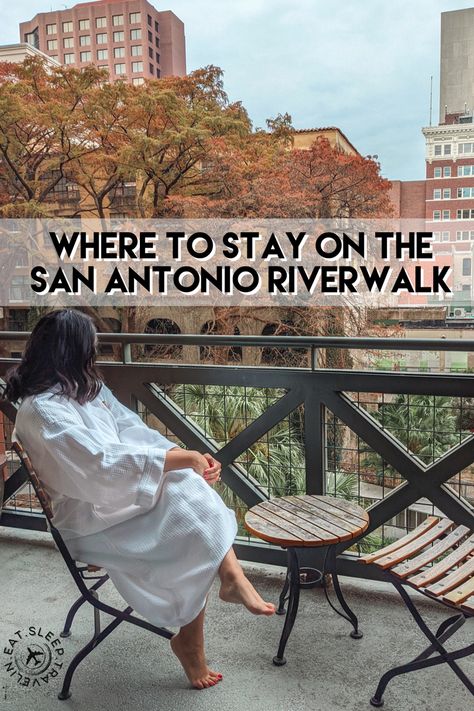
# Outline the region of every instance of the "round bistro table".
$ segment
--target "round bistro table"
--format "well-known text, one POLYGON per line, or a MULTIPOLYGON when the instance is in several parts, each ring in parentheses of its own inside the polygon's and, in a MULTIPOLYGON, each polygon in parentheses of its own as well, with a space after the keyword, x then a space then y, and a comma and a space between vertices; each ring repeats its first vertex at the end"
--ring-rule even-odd
POLYGON ((287 663, 284 654, 286 645, 295 622, 299 605, 300 589, 322 584, 328 602, 332 609, 353 625, 350 636, 355 639, 359 639, 363 636, 359 630, 357 617, 346 602, 341 589, 336 571, 337 544, 357 537, 365 531, 369 524, 369 517, 366 511, 358 505, 348 501, 330 496, 302 495, 277 498, 265 501, 254 506, 245 515, 245 527, 253 535, 261 539, 278 545, 287 550, 288 562, 285 583, 279 599, 277 614, 285 615, 285 604, 288 600, 285 620, 277 653, 272 662, 279 667, 287 663), (326 548, 322 570, 304 567, 299 568, 298 549, 308 547, 326 548), (325 578, 326 572, 331 575, 335 592, 343 612, 336 608, 329 598, 325 578))

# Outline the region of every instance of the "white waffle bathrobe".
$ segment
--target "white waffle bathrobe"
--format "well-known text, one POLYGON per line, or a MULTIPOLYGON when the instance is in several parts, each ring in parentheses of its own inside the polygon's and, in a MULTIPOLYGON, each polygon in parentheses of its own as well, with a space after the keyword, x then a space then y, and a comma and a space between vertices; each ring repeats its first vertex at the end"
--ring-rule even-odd
POLYGON ((98 396, 84 405, 60 395, 57 386, 39 395, 27 397, 22 401, 17 414, 15 433, 27 451, 35 468, 52 500, 54 524, 62 534, 71 554, 76 560, 99 565, 106 569, 118 591, 133 609, 153 623, 161 626, 178 627, 191 622, 204 607, 207 595, 223 558, 233 543, 237 530, 235 513, 227 507, 214 489, 191 468, 163 472, 166 451, 177 445, 143 423, 140 417, 121 404, 104 384, 98 396))

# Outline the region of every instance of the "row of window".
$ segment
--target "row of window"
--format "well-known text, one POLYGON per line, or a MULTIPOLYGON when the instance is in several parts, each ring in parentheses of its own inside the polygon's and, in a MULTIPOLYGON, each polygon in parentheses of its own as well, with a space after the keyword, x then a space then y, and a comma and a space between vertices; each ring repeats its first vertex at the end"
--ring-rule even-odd
MULTIPOLYGON (((434 155, 439 156, 443 155, 446 156, 451 155, 452 151, 452 144, 434 144, 434 155)), ((457 150, 458 154, 469 154, 474 153, 474 143, 470 142, 466 142, 464 143, 459 143, 457 146, 457 150)))
MULTIPOLYGON (((474 241, 474 230, 464 230, 462 231, 456 231, 456 241, 474 241)), ((441 242, 449 242, 451 234, 449 231, 444 231, 442 232, 433 232, 434 241, 441 242)))
MULTIPOLYGON (((80 62, 92 62, 92 51, 81 51, 79 55, 80 59, 80 62)), ((126 58, 125 47, 117 47, 113 49, 113 58, 126 58)), ((101 61, 109 59, 108 49, 96 50, 96 59, 101 61)), ((142 56, 142 45, 131 46, 131 56, 142 56)), ((75 57, 74 53, 69 53, 64 55, 64 63, 71 64, 75 63, 75 57)), ((156 62, 160 64, 160 55, 156 52, 156 62)), ((153 54, 153 50, 149 53, 150 59, 154 59, 153 54)))
MULTIPOLYGON (((98 33, 96 36, 96 44, 108 44, 108 38, 107 33, 98 33)), ((141 29, 132 29, 130 32, 130 38, 132 41, 142 39, 142 33, 141 29)), ((79 46, 87 46, 91 44, 91 35, 81 35, 79 38, 79 46)), ((125 34, 123 31, 113 32, 113 42, 121 42, 125 41, 125 34)), ((58 39, 51 39, 47 41, 47 50, 52 51, 58 49, 58 39)), ((63 40, 63 48, 70 48, 74 47, 74 37, 65 37, 63 40)), ((155 42, 156 48, 160 46, 159 38, 155 37, 155 42)), ((151 43, 153 38, 148 37, 151 43)))
POLYGON ((451 177, 451 168, 450 166, 446 166, 443 168, 439 167, 435 167, 434 170, 434 178, 449 177, 451 177))
MULTIPOLYGON (((457 167, 457 177, 467 177, 474 176, 474 165, 462 165, 457 167)), ((446 166, 442 168, 440 167, 434 167, 434 178, 448 177, 452 177, 451 166, 446 166)))
MULTIPOLYGON (((456 193, 456 198, 459 199, 474 198, 474 187, 458 187, 456 193)), ((439 189, 433 189, 433 199, 436 200, 447 199, 451 199, 452 192, 450 188, 439 189)))
MULTIPOLYGON (((451 210, 433 210, 433 221, 447 221, 451 220, 451 210)), ((474 209, 458 209, 456 212, 456 220, 474 220, 474 209)))
MULTIPOLYGON (((72 33, 74 30, 74 23, 72 20, 68 20, 61 23, 63 33, 72 33)), ((137 24, 141 22, 141 12, 129 13, 129 24, 137 24)), ((79 20, 78 25, 80 31, 86 30, 90 29, 91 25, 90 19, 87 18, 79 20)), ((112 26, 120 26, 124 25, 124 15, 122 14, 112 16, 112 26)), ((107 17, 97 17, 95 20, 95 28, 102 28, 107 27, 107 17)), ((50 35, 57 34, 57 23, 51 23, 46 25, 46 34, 50 35)), ((155 20, 154 26, 156 32, 159 32, 159 23, 155 20)), ((148 25, 152 26, 152 19, 150 15, 148 15, 148 25)))

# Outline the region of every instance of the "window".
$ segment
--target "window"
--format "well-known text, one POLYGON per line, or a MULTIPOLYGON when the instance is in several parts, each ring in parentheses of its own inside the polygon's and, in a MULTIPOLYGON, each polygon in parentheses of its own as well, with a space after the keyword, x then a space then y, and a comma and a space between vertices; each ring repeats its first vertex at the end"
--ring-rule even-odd
POLYGON ((46 34, 50 35, 52 34, 56 34, 57 32, 57 26, 54 22, 54 24, 47 24, 46 27, 46 34))
POLYGON ((150 63, 149 66, 149 70, 152 75, 154 75, 154 65, 150 63))
POLYGON ((132 62, 132 72, 136 73, 138 72, 142 72, 143 70, 143 62, 141 61, 135 61, 137 62, 132 62))
POLYGON ((124 16, 122 15, 113 15, 112 18, 112 22, 113 26, 120 26, 124 24, 124 16))
POLYGON ((150 15, 147 15, 148 26, 149 24, 151 27, 152 23, 152 19, 150 15))
POLYGON ((151 31, 148 31, 148 40, 151 44, 153 41, 153 36, 151 31))
POLYGON ((125 63, 118 63, 114 65, 115 74, 120 75, 126 74, 125 73, 126 67, 125 63))
POLYGON ((81 19, 83 20, 79 20, 79 30, 83 31, 84 30, 89 30, 90 28, 90 20, 88 19, 81 19))
POLYGON ((473 143, 460 143, 458 147, 458 153, 462 154, 471 153, 473 152, 473 143))
POLYGON ((57 39, 53 39, 55 40, 48 40, 47 43, 47 47, 48 51, 55 50, 58 48, 58 44, 57 39))
POLYGON ((106 44, 107 42, 107 34, 105 33, 101 33, 96 35, 96 43, 99 44, 106 44))
POLYGON ((463 166, 458 166, 457 173, 458 177, 466 177, 473 176, 474 174, 474 166, 472 165, 465 165, 463 166))
POLYGON ((150 46, 148 49, 149 56, 152 60, 153 59, 154 53, 152 48, 150 46))
POLYGON ((155 32, 158 33, 159 31, 159 25, 158 21, 155 20, 154 27, 155 25, 155 32))
POLYGON ((125 56, 125 47, 115 47, 114 50, 114 57, 117 58, 124 58, 125 56))
POLYGON ((158 53, 156 53, 156 61, 159 65, 160 61, 160 54, 158 53))
POLYGON ((450 232, 448 231, 443 231, 442 234, 442 241, 445 242, 449 242, 450 240, 450 232))
POLYGON ((91 41, 91 39, 90 35, 83 35, 79 37, 79 42, 80 46, 85 46, 90 45, 91 41))
POLYGON ((96 28, 102 28, 106 27, 106 17, 100 17, 96 18, 96 28))
POLYGON ((138 40, 142 38, 141 29, 133 29, 131 30, 130 31, 130 39, 133 40, 138 40))
POLYGON ((97 65, 98 67, 98 69, 103 70, 107 70, 107 72, 109 68, 108 65, 97 65))
POLYGON ((443 210, 442 213, 442 218, 444 221, 449 220, 450 220, 450 210, 443 210))
POLYGON ((441 189, 435 189, 433 192, 433 198, 434 200, 438 200, 441 199, 441 189))
POLYGON ((440 232, 433 232, 433 240, 436 241, 440 241, 440 232))
POLYGON ((62 29, 63 33, 72 33, 73 31, 73 22, 71 21, 67 21, 62 23, 62 29))
POLYGON ((471 276, 471 258, 463 258, 462 265, 462 275, 465 276, 471 276))
POLYGON ((130 13, 129 18, 130 24, 134 24, 142 22, 141 21, 141 13, 139 12, 133 12, 135 13, 130 13))
POLYGON ((63 47, 66 48, 73 48, 74 44, 74 38, 72 37, 67 37, 63 39, 63 47))
POLYGON ((474 241, 474 231, 457 231, 456 234, 456 240, 459 241, 474 241))
POLYGON ((99 49, 101 50, 97 50, 97 59, 100 60, 104 60, 108 59, 108 50, 106 49, 99 49))
POLYGON ((466 198, 470 198, 474 197, 474 188, 470 187, 466 187, 468 188, 458 188, 457 191, 457 197, 465 199, 466 198))
POLYGON ((66 53, 68 54, 64 54, 64 64, 73 64, 75 61, 75 57, 74 53, 66 53))
POLYGON ((142 85, 144 82, 144 78, 142 77, 136 77, 132 78, 132 84, 137 85, 142 85))
POLYGON ((131 48, 131 55, 134 56, 141 56, 142 52, 142 46, 140 45, 132 45, 131 48))
POLYGON ((434 154, 437 155, 441 155, 442 153, 442 148, 441 144, 438 144, 434 145, 434 154))
POLYGON ((465 220, 474 219, 474 209, 460 209, 458 210, 457 211, 457 219, 460 220, 465 220))
POLYGON ((443 191, 443 199, 451 199, 451 189, 449 188, 444 188, 443 191))
POLYGON ((80 61, 83 62, 91 62, 92 60, 92 55, 91 51, 83 51, 85 52, 80 52, 80 61))
POLYGON ((444 155, 450 155, 451 153, 451 144, 445 144, 444 147, 443 151, 444 155))
POLYGON ((27 276, 12 276, 11 283, 9 291, 10 301, 24 301, 28 302, 31 298, 31 293, 30 278, 27 276))
POLYGON ((156 73, 158 78, 162 77, 161 76, 161 70, 158 68, 157 67, 156 73))
POLYGON ((443 177, 451 177, 451 167, 449 166, 443 168, 443 177))
POLYGON ((435 169, 434 167, 434 178, 441 178, 441 169, 440 167, 436 167, 435 169))
POLYGON ((155 44, 158 49, 160 46, 160 42, 159 37, 156 36, 155 39, 155 44))
POLYGON ((114 31, 113 34, 113 41, 116 42, 123 42, 125 38, 124 36, 124 32, 122 31, 114 31))
POLYGON ((39 49, 39 32, 37 27, 33 32, 25 34, 24 39, 25 42, 38 49, 39 49))
POLYGON ((436 209, 433 213, 433 221, 437 221, 441 220, 441 211, 437 210, 436 209))

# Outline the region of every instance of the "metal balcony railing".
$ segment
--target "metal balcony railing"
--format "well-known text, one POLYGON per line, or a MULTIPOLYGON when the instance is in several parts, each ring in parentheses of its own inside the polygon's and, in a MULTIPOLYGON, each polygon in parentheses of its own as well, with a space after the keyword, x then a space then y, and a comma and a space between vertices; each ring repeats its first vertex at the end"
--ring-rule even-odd
MULTIPOLYGON (((220 493, 242 522, 245 509, 268 497, 304 493, 317 494, 326 493, 355 500, 369 511, 371 523, 364 539, 340 545, 339 565, 341 574, 368 575, 370 566, 358 565, 356 555, 404 534, 431 513, 444 513, 459 524, 474 525, 474 379, 470 372, 426 372, 413 368, 404 371, 374 370, 367 366, 328 368, 326 355, 341 350, 362 360, 367 352, 401 353, 406 351, 452 353, 474 353, 474 340, 264 336, 170 335, 107 333, 99 336, 100 343, 109 345, 110 359, 99 363, 106 381, 123 403, 133 408, 150 424, 183 446, 213 453, 223 464, 223 482, 220 493), (211 363, 212 355, 225 352, 242 353, 241 362, 211 363), (285 352, 297 352, 299 367, 280 365, 285 352), (265 354, 266 364, 249 365, 249 353, 265 354), (276 353, 276 362, 271 364, 271 352, 276 353), (205 362, 199 361, 199 354, 205 352, 205 362)), ((4 438, 11 472, 5 484, 5 499, 1 525, 45 529, 45 521, 9 450, 15 407, 3 402, 4 438)), ((248 538, 242 526, 236 545, 241 558, 262 562, 284 564, 283 550, 248 538)), ((0 344, 18 352, 28 333, 0 332, 0 344)), ((0 378, 16 360, 4 356, 0 360, 0 378)), ((305 560, 317 566, 319 553, 308 549, 305 560)))

